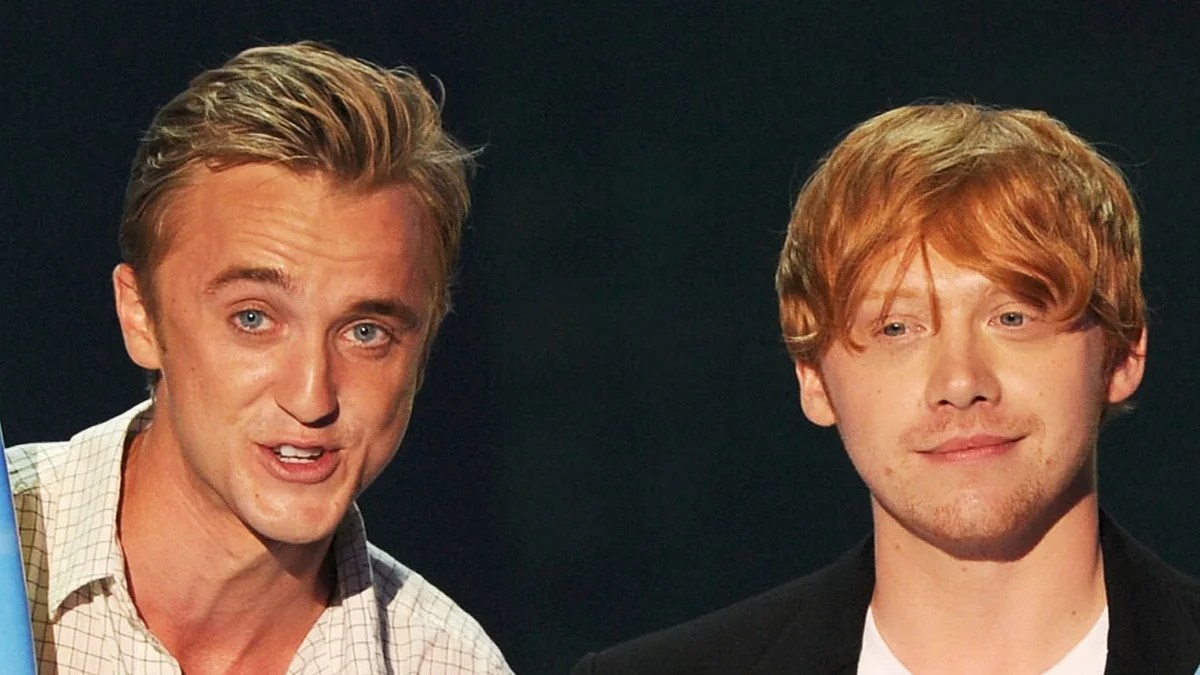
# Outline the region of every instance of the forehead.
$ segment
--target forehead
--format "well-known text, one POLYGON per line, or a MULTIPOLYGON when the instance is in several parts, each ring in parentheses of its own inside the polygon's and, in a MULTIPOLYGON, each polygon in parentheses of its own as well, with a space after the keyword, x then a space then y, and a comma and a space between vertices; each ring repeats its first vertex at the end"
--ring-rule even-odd
POLYGON ((1016 271, 1003 269, 1002 263, 995 261, 993 267, 989 268, 971 260, 963 260, 951 253, 945 253, 934 247, 917 242, 880 257, 874 264, 866 267, 851 298, 849 317, 864 311, 883 313, 896 303, 929 305, 936 312, 941 304, 948 302, 955 304, 1002 294, 1021 295, 1020 290, 1005 283, 1005 275, 1016 271))
MULTIPOLYGON (((208 233, 235 233, 243 230, 305 228, 312 234, 326 237, 331 244, 354 239, 356 234, 379 234, 391 230, 407 239, 425 235, 430 226, 428 210, 412 186, 404 184, 390 185, 369 190, 358 189, 322 172, 297 172, 278 165, 251 163, 215 171, 204 167, 192 167, 182 184, 168 200, 161 218, 163 233, 170 240, 208 233)), ((385 237, 375 243, 384 247, 393 238, 385 237)))
POLYGON ((427 210, 410 185, 395 185, 367 191, 349 189, 320 172, 298 173, 283 167, 265 164, 247 164, 219 171, 198 168, 165 208, 162 224, 167 240, 162 262, 198 275, 214 273, 214 269, 234 264, 286 268, 292 275, 303 272, 354 275, 370 274, 379 281, 411 283, 417 275, 427 284, 432 282, 436 264, 427 210))

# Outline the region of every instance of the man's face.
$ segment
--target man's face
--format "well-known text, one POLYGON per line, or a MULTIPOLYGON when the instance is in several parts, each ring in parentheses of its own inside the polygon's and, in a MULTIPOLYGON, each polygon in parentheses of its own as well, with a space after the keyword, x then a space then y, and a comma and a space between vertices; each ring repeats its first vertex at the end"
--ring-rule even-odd
POLYGON ((931 250, 929 276, 919 258, 904 271, 894 302, 884 314, 884 303, 900 270, 895 259, 882 268, 853 319, 851 337, 864 347, 860 353, 837 341, 814 366, 797 365, 805 414, 817 424, 836 424, 850 458, 872 494, 877 529, 898 526, 941 549, 965 557, 1004 555, 1028 540, 1035 529, 1095 489, 1094 462, 1097 429, 1105 405, 1126 399, 1138 387, 1142 372, 1145 345, 1108 375, 1103 370, 1106 342, 1101 328, 1092 324, 1070 326, 1048 322, 1043 311, 1011 295, 979 273, 955 265, 931 250), (937 295, 941 322, 936 331, 929 290, 937 295))
POLYGON ((129 354, 141 366, 161 370, 154 423, 147 433, 144 452, 170 458, 157 480, 169 482, 203 513, 220 513, 233 527, 245 527, 266 540, 305 545, 329 538, 352 501, 390 462, 407 428, 433 308, 434 242, 425 211, 409 186, 390 186, 365 195, 341 191, 324 176, 253 163, 215 173, 201 169, 168 206, 165 222, 172 234, 168 250, 155 274, 157 317, 149 317, 134 288, 132 270, 122 265, 115 274, 119 312, 129 354))

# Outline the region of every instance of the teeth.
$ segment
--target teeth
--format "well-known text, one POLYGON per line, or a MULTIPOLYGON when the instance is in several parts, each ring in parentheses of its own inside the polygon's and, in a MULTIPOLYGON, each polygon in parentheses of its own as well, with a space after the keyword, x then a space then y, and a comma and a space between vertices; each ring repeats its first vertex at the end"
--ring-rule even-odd
POLYGON ((283 462, 303 462, 312 461, 318 458, 323 454, 323 450, 319 449, 302 449, 289 445, 282 445, 275 449, 275 453, 283 462))

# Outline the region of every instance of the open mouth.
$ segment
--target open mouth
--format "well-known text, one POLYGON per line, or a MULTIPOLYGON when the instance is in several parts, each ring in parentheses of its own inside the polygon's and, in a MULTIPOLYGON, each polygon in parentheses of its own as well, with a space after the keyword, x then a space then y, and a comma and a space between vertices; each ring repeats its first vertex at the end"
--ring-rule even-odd
POLYGON ((290 445, 282 445, 273 449, 274 454, 281 462, 298 464, 305 463, 311 463, 318 460, 325 454, 324 450, 319 448, 307 449, 300 448, 290 445))
POLYGON ((342 454, 339 446, 327 445, 299 446, 288 443, 281 443, 277 445, 265 445, 259 444, 257 456, 268 473, 275 478, 288 483, 307 484, 316 484, 327 480, 336 473, 341 465, 342 454))

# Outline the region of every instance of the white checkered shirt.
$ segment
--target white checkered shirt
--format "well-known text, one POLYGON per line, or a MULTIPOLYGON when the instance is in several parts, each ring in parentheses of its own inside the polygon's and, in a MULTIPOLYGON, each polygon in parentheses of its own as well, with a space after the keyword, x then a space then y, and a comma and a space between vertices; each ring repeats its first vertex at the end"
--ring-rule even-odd
MULTIPOLYGON (((181 673, 178 663, 147 628, 132 603, 125 576, 123 554, 116 532, 122 475, 121 466, 126 441, 150 423, 146 402, 118 417, 84 431, 67 442, 23 445, 8 449, 8 462, 25 564, 33 630, 41 675, 76 673, 87 675, 181 673)), ((430 583, 367 542, 361 515, 354 505, 336 532, 332 550, 336 558, 337 595, 308 633, 287 671, 291 675, 402 673, 445 675, 468 673, 507 674, 512 672, 498 649, 476 621, 430 583)))

